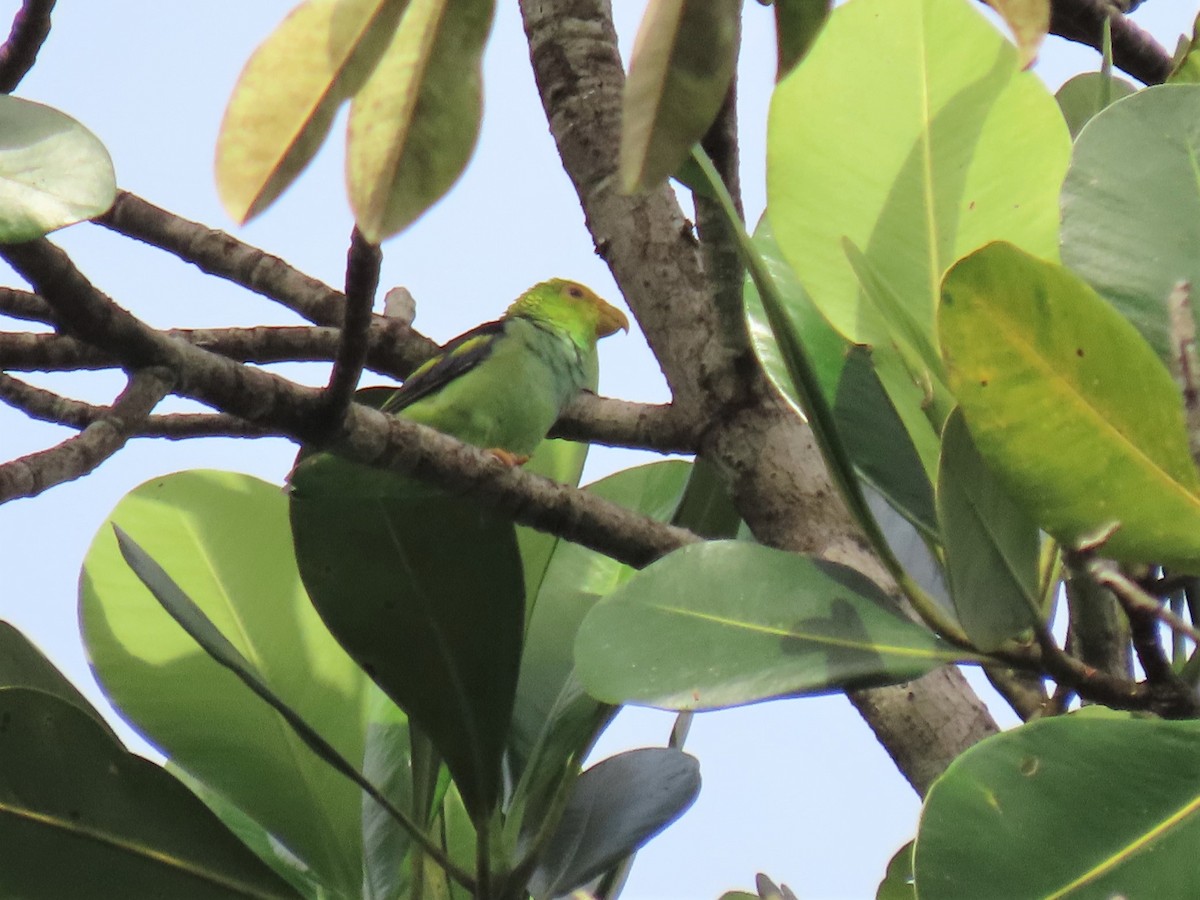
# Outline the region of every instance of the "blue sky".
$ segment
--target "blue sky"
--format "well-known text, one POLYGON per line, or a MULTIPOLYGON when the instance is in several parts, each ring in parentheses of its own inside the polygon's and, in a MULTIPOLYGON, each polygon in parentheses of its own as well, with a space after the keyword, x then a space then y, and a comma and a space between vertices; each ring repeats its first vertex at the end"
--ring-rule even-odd
MULTIPOLYGON (((106 3, 59 4, 51 39, 18 94, 58 107, 89 125, 111 150, 120 185, 189 218, 230 230, 333 285, 340 284, 351 220, 343 196, 340 152, 334 139, 298 184, 256 222, 238 230, 219 208, 211 174, 213 147, 224 105, 245 58, 292 6, 291 0, 214 0, 201 4, 116 0, 106 3)), ((773 703, 697 717, 687 748, 701 760, 704 787, 697 805, 641 854, 625 894, 631 900, 715 899, 723 890, 749 886, 760 869, 806 898, 870 898, 891 854, 915 833, 919 803, 856 713, 840 696, 773 703)), ((416 326, 440 341, 495 315, 523 289, 549 276, 565 276, 588 283, 611 300, 620 298, 585 229, 577 201, 558 161, 533 84, 515 3, 502 1, 486 61, 486 117, 477 156, 454 191, 408 232, 386 243, 382 288, 405 284, 418 300, 416 326)), ((25 631, 102 707, 77 635, 75 601, 78 566, 97 527, 124 492, 157 474, 197 467, 237 469, 280 482, 295 452, 285 441, 136 441, 94 475, 34 499, 0 505, 0 615, 25 631)), ((296 323, 287 311, 200 273, 162 253, 84 224, 56 235, 90 277, 122 304, 155 325, 188 327, 296 323)), ((741 72, 744 183, 748 218, 755 220, 763 209, 763 134, 774 67, 769 9, 746 3, 746 45, 741 72)), ((637 330, 603 343, 601 392, 634 400, 667 400, 658 369, 637 330)), ((673 717, 650 711, 628 711, 602 739, 597 754, 665 741, 673 717)), ((0 448, 5 459, 49 446, 68 434, 0 407, 0 448)), ((1137 17, 1169 47, 1192 24, 1196 3, 1148 2, 1137 17)), ((1054 87, 1071 73, 1098 67, 1096 53, 1051 38, 1037 71, 1054 87)), ((109 374, 85 379, 46 376, 30 380, 84 399, 107 403, 123 382, 109 374)), ((618 28, 627 54, 645 0, 616 0, 618 28)), ((596 451, 589 462, 589 479, 645 458, 625 451, 596 451)), ((292 365, 283 371, 323 383, 322 369, 292 365)), ((0 21, 7 21, 18 2, 0 2, 0 21)))

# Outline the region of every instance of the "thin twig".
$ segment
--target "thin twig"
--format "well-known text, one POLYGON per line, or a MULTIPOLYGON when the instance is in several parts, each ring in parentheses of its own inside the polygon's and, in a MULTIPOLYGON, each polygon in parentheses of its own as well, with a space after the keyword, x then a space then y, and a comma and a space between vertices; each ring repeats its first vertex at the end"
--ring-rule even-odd
POLYGON ((0 313, 9 317, 23 320, 50 323, 54 321, 53 311, 40 297, 30 292, 0 286, 0 313))
POLYGON ((0 465, 0 504, 19 497, 33 497, 56 485, 86 475, 115 453, 124 445, 138 425, 170 390, 172 377, 168 371, 157 369, 138 371, 131 377, 127 386, 105 415, 90 424, 80 433, 47 450, 37 452, 0 465))
POLYGON ((21 8, 14 16, 10 33, 4 44, 0 46, 0 93, 7 94, 12 92, 36 62, 37 56, 51 29, 51 13, 56 0, 24 0, 21 8))
POLYGON ((369 242, 355 226, 352 233, 346 268, 344 314, 341 324, 339 340, 329 381, 325 393, 325 408, 323 412, 326 427, 332 431, 345 415, 361 376, 369 347, 369 333, 375 294, 378 287, 382 255, 379 245, 369 242))

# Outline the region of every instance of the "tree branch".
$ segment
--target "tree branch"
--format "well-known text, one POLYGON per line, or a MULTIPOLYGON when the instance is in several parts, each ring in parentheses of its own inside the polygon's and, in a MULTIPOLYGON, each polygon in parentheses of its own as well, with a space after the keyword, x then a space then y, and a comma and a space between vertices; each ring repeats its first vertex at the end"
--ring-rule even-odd
POLYGON ((295 440, 323 447, 350 460, 414 476, 451 491, 469 491, 519 523, 559 535, 634 566, 643 566, 671 550, 701 539, 687 530, 661 523, 594 496, 519 469, 500 465, 492 455, 401 417, 389 416, 359 404, 352 404, 342 427, 331 439, 317 425, 322 393, 261 370, 247 367, 152 330, 92 286, 60 249, 44 239, 23 244, 0 246, 0 254, 54 308, 67 330, 106 347, 130 367, 162 366, 176 375, 173 391, 267 428, 276 429, 295 440))
POLYGON ((13 318, 44 323, 50 323, 54 321, 53 312, 45 302, 35 294, 6 287, 0 287, 0 313, 13 318))
POLYGON ((340 328, 339 340, 325 396, 324 416, 326 426, 332 431, 343 417, 351 402, 361 376, 369 348, 373 303, 379 280, 382 255, 379 245, 368 242, 356 226, 352 233, 346 268, 344 313, 340 328))
POLYGON ((1103 25, 1106 19, 1111 20, 1112 55, 1115 65, 1148 85, 1162 83, 1171 72, 1172 56, 1152 36, 1119 12, 1109 0, 1052 0, 1050 29, 1052 33, 1072 41, 1085 44, 1099 50, 1102 46, 1103 25))
POLYGON ((49 34, 51 26, 51 13, 56 0, 24 0, 21 9, 15 14, 9 35, 4 44, 0 46, 0 93, 8 94, 13 91, 35 63, 38 52, 49 34))
POLYGON ((40 451, 0 465, 0 503, 17 498, 35 496, 58 484, 78 478, 92 471, 124 445, 139 424, 169 391, 171 383, 170 373, 159 368, 138 371, 131 377, 127 386, 106 413, 90 424, 79 434, 48 450, 40 451))

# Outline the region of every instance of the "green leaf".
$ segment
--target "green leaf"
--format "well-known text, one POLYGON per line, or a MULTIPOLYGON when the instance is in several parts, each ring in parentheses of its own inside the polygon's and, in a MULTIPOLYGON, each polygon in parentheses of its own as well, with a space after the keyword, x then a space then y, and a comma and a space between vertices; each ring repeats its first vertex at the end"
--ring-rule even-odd
POLYGON ((889 334, 867 300, 843 248, 843 239, 853 241, 923 334, 931 334, 942 271, 959 257, 992 239, 1003 238, 1050 259, 1057 255, 1057 198, 1071 145, 1062 118, 1037 76, 1020 72, 1015 51, 972 5, 958 0, 858 0, 836 8, 805 61, 775 88, 768 128, 768 210, 780 246, 819 309, 838 331, 857 343, 884 344, 889 334))
POLYGON ((404 229, 449 190, 469 161, 477 139, 482 115, 482 54, 493 16, 494 0, 409 0, 401 22, 372 75, 353 100, 348 128, 346 169, 349 194, 358 227, 370 241, 377 242, 404 229))
POLYGON ((529 883, 528 890, 536 899, 559 897, 591 880, 637 849, 682 814, 694 801, 700 789, 699 763, 694 757, 673 748, 645 748, 627 751, 604 760, 583 773, 575 783, 564 814, 529 883))
POLYGON ((229 215, 243 223, 268 207, 305 168, 322 144, 340 105, 358 91, 376 65, 408 0, 308 0, 296 7, 254 53, 243 70, 229 102, 218 138, 216 154, 216 179, 219 196, 229 215))
POLYGON ((689 530, 708 539, 735 538, 743 523, 731 496, 728 482, 716 465, 698 456, 692 464, 685 489, 671 520, 672 524, 689 530))
POLYGON ((319 757, 234 675, 211 658, 160 605, 124 561, 109 522, 126 532, 165 570, 278 695, 349 760, 362 761, 367 701, 374 688, 328 633, 304 593, 294 559, 281 488, 242 474, 195 470, 155 479, 127 494, 98 533, 85 560, 80 589, 80 614, 84 640, 97 678, 112 702, 143 735, 191 774, 224 794, 270 831, 330 888, 355 893, 362 882, 361 793, 319 757))
POLYGON ((100 713, 33 643, 22 633, 8 622, 0 621, 0 688, 18 687, 35 689, 54 696, 77 707, 81 711, 92 717, 101 728, 109 733, 113 740, 118 739, 100 713))
POLYGON ((1034 612, 1039 606, 1039 536, 1037 524, 1028 518, 1023 508, 1011 500, 977 452, 960 409, 950 415, 943 434, 943 447, 938 485, 938 512, 946 558, 947 573, 958 620, 976 647, 989 652, 1035 624, 1034 612))
POLYGON ((281 898, 299 896, 228 831, 191 792, 160 767, 131 754, 88 714, 57 696, 26 688, 5 688, 0 690, 0 838, 5 851, 0 873, 0 893, 7 897, 109 900, 114 897, 281 898))
POLYGON ((1088 72, 1074 76, 1062 85, 1055 96, 1073 139, 1077 137, 1085 125, 1100 112, 1116 101, 1134 92, 1136 87, 1128 81, 1098 72, 1088 72))
POLYGON ((1200 834, 1200 723, 1072 716, 1039 721, 987 739, 960 755, 933 785, 925 802, 915 849, 915 872, 918 895, 924 900, 944 900, 995 895, 998 885, 1010 897, 1188 897, 1200 894, 1200 872, 1195 865, 1195 846, 1200 834))
POLYGON ((1187 84, 1200 82, 1200 55, 1196 52, 1200 44, 1200 16, 1194 24, 1191 39, 1181 36, 1176 54, 1176 62, 1167 80, 1169 84, 1187 84))
MULTIPOLYGON (((355 465, 332 457, 320 476, 307 479, 305 489, 291 494, 291 522, 300 571, 313 603, 331 631, 365 671, 425 731, 444 758, 474 818, 486 818, 498 798, 501 784, 500 764, 509 727, 521 651, 524 610, 524 580, 512 522, 480 508, 475 501, 425 490, 411 496, 386 496, 340 492, 339 470, 355 465)), ((397 476, 396 485, 412 483, 397 476)))
MULTIPOLYGON (((931 479, 937 468, 938 440, 922 408, 923 396, 900 365, 892 348, 878 348, 876 352, 850 343, 836 332, 813 304, 777 244, 769 220, 764 215, 755 231, 754 243, 780 291, 791 328, 809 356, 823 393, 833 410, 834 420, 860 476, 884 495, 892 505, 927 534, 937 533, 931 479), (883 387, 874 364, 881 362, 883 372, 901 388, 895 393, 905 408, 902 414, 883 387)), ((799 409, 800 403, 753 281, 748 278, 744 290, 745 311, 752 342, 765 371, 779 390, 799 409)))
POLYGON ((916 889, 913 874, 913 861, 914 841, 910 841, 899 849, 889 862, 884 878, 877 891, 875 900, 916 900, 916 889))
POLYGON ((1132 326, 1068 269, 1036 259, 1009 244, 995 243, 961 260, 946 276, 939 328, 950 379, 978 450, 1010 495, 1041 527, 1067 547, 1095 539, 1112 526, 1120 526, 1104 545, 1103 554, 1119 560, 1152 562, 1200 571, 1200 480, 1188 450, 1179 392, 1169 374, 1132 326))
POLYGON ((678 171, 687 158, 691 147, 702 139, 719 112, 733 77, 740 10, 740 0, 652 0, 646 11, 636 39, 624 91, 623 118, 618 175, 623 190, 628 193, 651 188, 678 171))
POLYGON ((682 548, 653 563, 592 609, 579 630, 575 648, 579 678, 597 699, 676 709, 700 710, 727 707, 786 695, 811 694, 904 681, 963 657, 928 631, 893 611, 891 601, 868 579, 851 569, 823 561, 742 542, 711 542, 682 548))
POLYGON ((782 79, 803 59, 825 24, 833 5, 832 0, 775 0, 774 7, 778 59, 776 81, 782 79))
POLYGON ((989 5, 997 11, 1013 34, 1019 52, 1020 66, 1027 69, 1036 59, 1041 45, 1049 30, 1051 15, 1051 0, 985 0, 989 5))
POLYGON ((1200 282, 1200 84, 1148 87, 1102 111, 1080 134, 1062 192, 1062 255, 1064 263, 1089 283, 1131 321, 1164 361, 1172 357, 1167 298, 1179 281, 1200 282), (1130 159, 1138 160, 1139 177, 1131 179, 1128 167, 1130 159))
POLYGON ((0 134, 5 135, 0 151, 0 243, 15 243, 32 240, 56 229, 101 215, 112 205, 116 195, 115 175, 111 158, 101 141, 76 120, 50 107, 7 95, 0 95, 0 134))
MULTIPOLYGON (((413 765, 411 736, 407 717, 392 703, 381 695, 373 705, 366 737, 362 774, 400 809, 413 810, 413 765)), ((370 887, 365 893, 368 898, 402 897, 404 861, 412 842, 411 838, 390 813, 368 797, 363 797, 362 823, 364 850, 364 883, 370 887)))

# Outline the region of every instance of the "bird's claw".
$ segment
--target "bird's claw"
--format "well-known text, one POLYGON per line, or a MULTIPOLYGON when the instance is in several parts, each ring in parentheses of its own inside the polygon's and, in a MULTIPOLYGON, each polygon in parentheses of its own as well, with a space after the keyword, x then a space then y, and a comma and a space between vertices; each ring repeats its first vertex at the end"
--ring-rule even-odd
POLYGON ((490 448, 486 451, 505 466, 510 468, 523 465, 531 458, 527 455, 522 455, 514 454, 501 448, 490 448))

